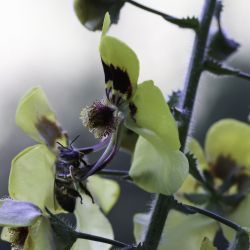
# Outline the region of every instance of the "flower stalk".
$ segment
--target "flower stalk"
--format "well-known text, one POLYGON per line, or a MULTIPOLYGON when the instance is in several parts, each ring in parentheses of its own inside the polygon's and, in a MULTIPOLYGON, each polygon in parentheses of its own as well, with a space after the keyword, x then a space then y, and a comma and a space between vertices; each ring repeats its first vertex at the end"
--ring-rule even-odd
POLYGON ((197 30, 199 26, 199 23, 197 19, 193 17, 194 18, 178 18, 173 16, 156 10, 136 2, 132 0, 125 0, 125 2, 130 3, 130 4, 142 9, 149 12, 157 15, 163 18, 167 21, 178 26, 182 28, 189 28, 195 30, 197 30))
POLYGON ((204 209, 190 205, 185 205, 187 204, 183 205, 188 208, 192 211, 193 210, 195 212, 211 218, 233 229, 238 232, 243 231, 244 231, 242 227, 239 225, 219 215, 205 209, 204 209))
POLYGON ((102 237, 97 236, 79 232, 74 232, 74 236, 79 239, 83 239, 90 240, 98 242, 100 242, 112 245, 118 247, 128 247, 130 246, 122 242, 110 239, 109 239, 102 237))

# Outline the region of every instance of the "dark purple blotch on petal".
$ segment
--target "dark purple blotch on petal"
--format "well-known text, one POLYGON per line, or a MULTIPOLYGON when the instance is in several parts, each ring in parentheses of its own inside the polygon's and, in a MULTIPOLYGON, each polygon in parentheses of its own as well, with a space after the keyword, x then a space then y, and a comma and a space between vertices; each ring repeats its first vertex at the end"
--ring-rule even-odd
POLYGON ((55 122, 49 120, 49 119, 44 116, 42 117, 41 117, 36 125, 36 127, 39 132, 41 136, 46 142, 49 147, 53 147, 58 139, 62 138, 63 136, 63 132, 60 126, 55 122))
POLYGON ((10 242, 13 249, 23 249, 25 242, 28 236, 29 231, 28 227, 19 227, 17 228, 10 228, 8 229, 10 236, 10 242))
POLYGON ((124 71, 118 67, 114 67, 112 64, 108 65, 102 60, 103 70, 104 68, 105 80, 106 84, 109 80, 113 82, 113 88, 123 94, 126 94, 128 98, 130 98, 132 94, 132 85, 127 72, 125 71, 124 71))
POLYGON ((238 168, 235 161, 228 156, 224 156, 222 155, 217 158, 216 162, 211 165, 212 175, 223 180, 224 180, 230 176, 234 175, 236 170, 237 173, 240 168, 238 168))

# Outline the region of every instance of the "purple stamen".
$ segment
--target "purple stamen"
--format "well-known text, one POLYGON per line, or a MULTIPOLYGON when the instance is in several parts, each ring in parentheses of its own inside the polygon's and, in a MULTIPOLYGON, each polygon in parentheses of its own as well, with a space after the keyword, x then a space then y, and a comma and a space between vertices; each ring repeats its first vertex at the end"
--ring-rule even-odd
POLYGON ((88 154, 93 152, 97 152, 105 148, 110 141, 111 140, 111 136, 108 137, 103 140, 102 140, 98 143, 92 146, 81 148, 78 149, 79 152, 84 154, 88 154))
POLYGON ((123 121, 121 121, 116 131, 116 133, 112 134, 110 141, 108 146, 102 155, 97 162, 93 164, 89 171, 84 175, 83 180, 94 174, 102 169, 111 161, 118 150, 120 145, 121 137, 121 133, 123 121))

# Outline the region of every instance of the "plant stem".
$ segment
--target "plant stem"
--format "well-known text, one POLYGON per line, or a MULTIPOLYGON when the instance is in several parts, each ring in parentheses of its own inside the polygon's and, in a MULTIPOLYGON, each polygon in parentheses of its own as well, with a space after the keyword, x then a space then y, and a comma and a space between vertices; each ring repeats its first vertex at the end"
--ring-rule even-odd
POLYGON ((236 231, 243 231, 242 227, 239 225, 223 217, 205 209, 201 209, 201 208, 185 204, 185 207, 189 208, 194 211, 200 214, 204 215, 222 223, 222 224, 226 225, 231 228, 235 230, 236 231))
POLYGON ((118 247, 128 247, 130 246, 126 244, 115 240, 105 238, 93 235, 83 233, 79 232, 74 232, 74 235, 76 238, 90 240, 100 242, 112 245, 118 247))
POLYGON ((146 248, 148 247, 150 250, 154 250, 157 249, 164 226, 169 212, 172 208, 174 204, 174 197, 172 196, 167 196, 159 194, 158 199, 157 199, 151 216, 151 220, 148 229, 145 240, 144 240, 146 248))
POLYGON ((136 2, 132 0, 125 0, 125 2, 127 2, 137 7, 149 12, 160 16, 169 22, 173 24, 175 24, 179 26, 179 27, 186 28, 190 28, 195 30, 198 28, 199 24, 196 20, 196 18, 192 18, 190 20, 183 18, 185 19, 175 17, 170 15, 156 10, 148 7, 139 3, 136 2), (190 21, 192 19, 191 23, 190 21))
POLYGON ((212 73, 217 75, 228 76, 235 76, 246 80, 250 80, 250 74, 242 71, 238 69, 233 68, 222 64, 222 63, 215 61, 217 60, 211 59, 207 59, 204 64, 204 69, 212 73))
POLYGON ((119 177, 124 180, 129 181, 133 181, 131 177, 130 178, 129 173, 128 171, 114 170, 108 170, 104 169, 98 172, 99 175, 101 175, 115 177, 119 177))
POLYGON ((111 176, 122 177, 127 176, 129 175, 128 171, 118 170, 114 170, 104 169, 99 172, 98 173, 98 174, 103 175, 111 176))
POLYGON ((189 64, 189 68, 186 79, 181 106, 182 110, 187 110, 189 115, 187 116, 181 139, 182 151, 185 147, 186 138, 188 134, 194 103, 200 77, 204 68, 204 64, 206 57, 206 47, 208 39, 209 30, 216 4, 216 0, 205 0, 205 4, 202 15, 201 20, 200 28, 195 37, 192 53, 191 60, 189 64))
POLYGON ((126 2, 127 2, 146 11, 147 11, 160 16, 163 17, 165 18, 163 19, 169 19, 169 21, 171 21, 177 19, 179 18, 177 18, 172 16, 156 10, 143 5, 132 0, 126 0, 126 2))
MULTIPOLYGON (((184 151, 186 140, 188 133, 191 118, 194 105, 194 102, 199 82, 200 77, 203 70, 203 64, 205 59, 206 47, 208 40, 209 29, 211 24, 211 22, 216 5, 216 0, 205 0, 203 11, 201 18, 200 27, 198 31, 195 36, 191 58, 188 71, 181 105, 181 109, 189 112, 186 118, 185 124, 182 131, 181 139, 181 150, 184 151)), ((159 243, 160 239, 165 223, 168 213, 171 208, 171 202, 169 202, 173 197, 160 194, 157 199, 153 211, 150 221, 149 227, 146 236, 145 241, 148 248, 152 250, 156 250, 159 243)))

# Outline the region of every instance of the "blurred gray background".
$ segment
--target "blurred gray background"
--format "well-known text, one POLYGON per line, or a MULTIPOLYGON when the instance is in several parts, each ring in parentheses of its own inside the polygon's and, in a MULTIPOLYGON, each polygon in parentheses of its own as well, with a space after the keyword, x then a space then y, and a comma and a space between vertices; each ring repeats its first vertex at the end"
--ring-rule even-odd
MULTIPOLYGON (((27 90, 35 85, 42 85, 64 129, 68 131, 70 138, 81 135, 76 145, 80 146, 94 144, 94 138, 83 128, 79 119, 79 114, 82 107, 104 96, 104 77, 98 51, 100 33, 87 31, 80 23, 74 14, 73 1, 59 0, 18 0, 6 1, 0 0, 0 28, 1 32, 0 47, 0 163, 0 192, 2 196, 7 194, 7 182, 11 159, 23 149, 35 143, 15 126, 15 109, 20 98, 27 90)), ((119 24, 111 27, 109 34, 117 36, 128 44, 137 54, 140 60, 140 81, 151 79, 159 86, 167 97, 172 91, 182 88, 190 56, 194 35, 191 31, 178 28, 157 16, 143 11, 126 3, 121 11, 119 24)), ((250 82, 231 77, 219 78, 204 72, 201 80, 192 127, 193 134, 203 143, 206 129, 214 122, 224 117, 231 117, 246 121, 249 112, 250 98, 250 82)), ((250 72, 249 58, 250 50, 250 21, 249 12, 250 4, 248 0, 224 1, 225 8, 221 18, 228 36, 232 37, 242 45, 236 54, 230 57, 228 64, 250 72)), ((118 240, 129 242, 133 241, 132 230, 132 217, 134 213, 147 211, 151 197, 131 184, 122 182, 121 186, 122 190, 119 202, 111 212, 110 217, 118 240)), ((157 0, 137 1, 169 14, 180 17, 199 15, 204 0, 175 1, 157 0)), ((118 169, 129 169, 130 157, 122 151, 112 163, 112 167, 118 169)), ((0 249, 5 249, 3 244, 0 249)))

